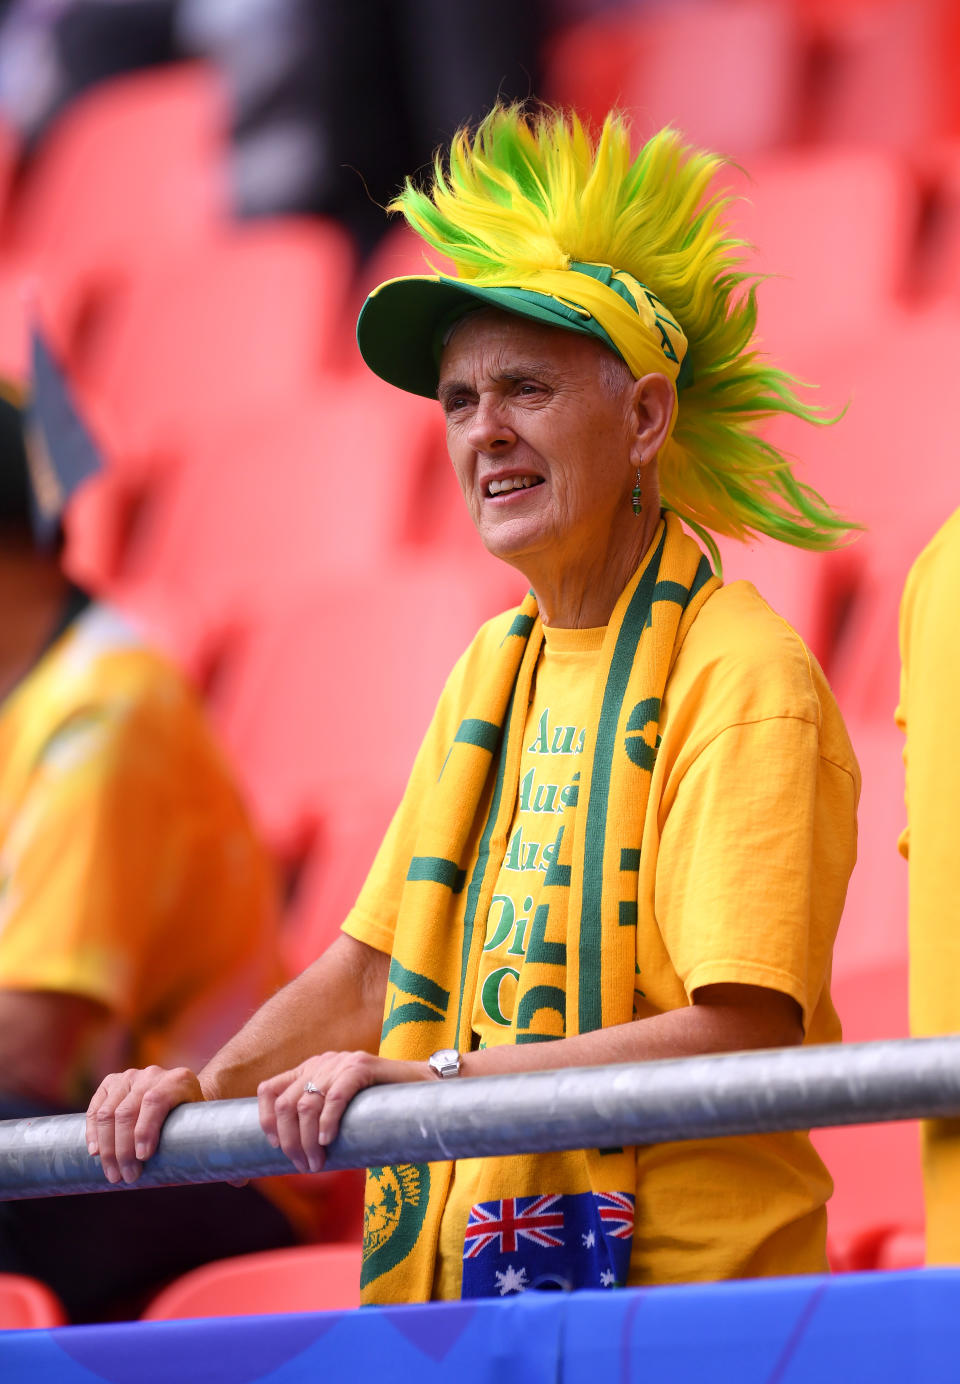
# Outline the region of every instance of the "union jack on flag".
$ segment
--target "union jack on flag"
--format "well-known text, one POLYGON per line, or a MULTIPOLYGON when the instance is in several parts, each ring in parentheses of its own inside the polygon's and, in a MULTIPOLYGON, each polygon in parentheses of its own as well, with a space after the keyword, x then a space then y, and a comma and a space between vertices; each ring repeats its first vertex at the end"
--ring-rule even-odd
POLYGON ((476 1205, 471 1208, 465 1235, 464 1259, 474 1258, 490 1245, 496 1243, 498 1253, 515 1254, 518 1248, 518 1240, 524 1239, 543 1247, 563 1246, 563 1239, 552 1233, 563 1229, 565 1213, 556 1206, 563 1198, 558 1194, 533 1197, 511 1198, 476 1205))
POLYGON ((472 1206, 465 1232, 462 1289, 463 1299, 506 1296, 534 1289, 616 1288, 629 1282, 635 1196, 624 1191, 545 1194, 489 1201, 472 1206))
POLYGON ((634 1227, 634 1198, 628 1194, 616 1192, 597 1193, 598 1212, 605 1234, 620 1239, 631 1239, 634 1227))

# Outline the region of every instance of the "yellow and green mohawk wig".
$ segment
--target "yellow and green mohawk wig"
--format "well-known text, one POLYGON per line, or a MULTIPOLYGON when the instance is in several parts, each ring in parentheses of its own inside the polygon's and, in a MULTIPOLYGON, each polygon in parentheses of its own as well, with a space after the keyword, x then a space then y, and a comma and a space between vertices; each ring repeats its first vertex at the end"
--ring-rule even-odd
POLYGON ((785 456, 757 433, 764 420, 787 412, 810 422, 824 422, 820 410, 799 400, 795 378, 764 363, 752 344, 756 322, 755 278, 741 268, 744 244, 728 234, 723 221, 731 198, 710 188, 723 159, 691 148, 670 128, 658 132, 633 156, 627 120, 612 112, 594 139, 576 116, 553 112, 529 115, 520 106, 497 106, 472 134, 464 129, 455 137, 446 164, 437 156, 429 192, 408 183, 388 209, 400 212, 425 241, 452 261, 457 275, 414 276, 382 284, 367 301, 357 327, 361 349, 370 367, 392 383, 421 394, 435 394, 443 332, 464 312, 485 304, 597 337, 623 358, 635 377, 656 369, 669 375, 680 395, 671 435, 658 456, 662 500, 717 550, 705 529, 743 540, 757 532, 801 547, 820 550, 838 546, 853 526, 835 513, 818 493, 796 479, 785 456))

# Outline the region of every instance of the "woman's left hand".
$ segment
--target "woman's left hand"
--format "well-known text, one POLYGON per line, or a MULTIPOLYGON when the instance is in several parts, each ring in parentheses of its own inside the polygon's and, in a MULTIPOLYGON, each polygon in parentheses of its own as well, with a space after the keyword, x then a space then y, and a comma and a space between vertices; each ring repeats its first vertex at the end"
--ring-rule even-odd
POLYGON ((351 1052, 330 1052, 309 1058, 294 1068, 260 1083, 258 1093, 260 1123, 271 1145, 282 1149, 300 1172, 318 1172, 324 1167, 326 1146, 336 1137, 344 1110, 356 1092, 373 1085, 434 1079, 427 1063, 382 1058, 364 1051, 351 1052))

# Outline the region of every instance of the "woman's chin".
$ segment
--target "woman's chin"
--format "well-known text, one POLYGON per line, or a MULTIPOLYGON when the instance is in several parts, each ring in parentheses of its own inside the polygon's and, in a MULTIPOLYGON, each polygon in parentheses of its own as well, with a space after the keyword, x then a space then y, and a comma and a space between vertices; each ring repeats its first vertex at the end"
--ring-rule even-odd
POLYGON ((525 559, 542 552, 549 547, 550 537, 541 528, 519 523, 512 522, 503 524, 492 525, 484 524, 479 531, 482 542, 489 553, 510 565, 523 569, 525 559))
POLYGON ((512 562, 526 551, 537 551, 549 546, 556 535, 555 516, 542 500, 546 487, 540 486, 535 489, 484 501, 475 519, 479 534, 488 551, 505 561, 512 562))

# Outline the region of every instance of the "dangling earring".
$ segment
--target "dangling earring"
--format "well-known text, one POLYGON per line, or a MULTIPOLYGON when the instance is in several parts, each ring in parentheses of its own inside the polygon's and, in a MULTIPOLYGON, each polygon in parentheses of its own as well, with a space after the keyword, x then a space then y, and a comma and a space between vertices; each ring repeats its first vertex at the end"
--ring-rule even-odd
POLYGON ((631 495, 632 508, 634 516, 638 518, 642 517, 641 476, 641 469, 638 467, 636 475, 636 482, 631 495))

